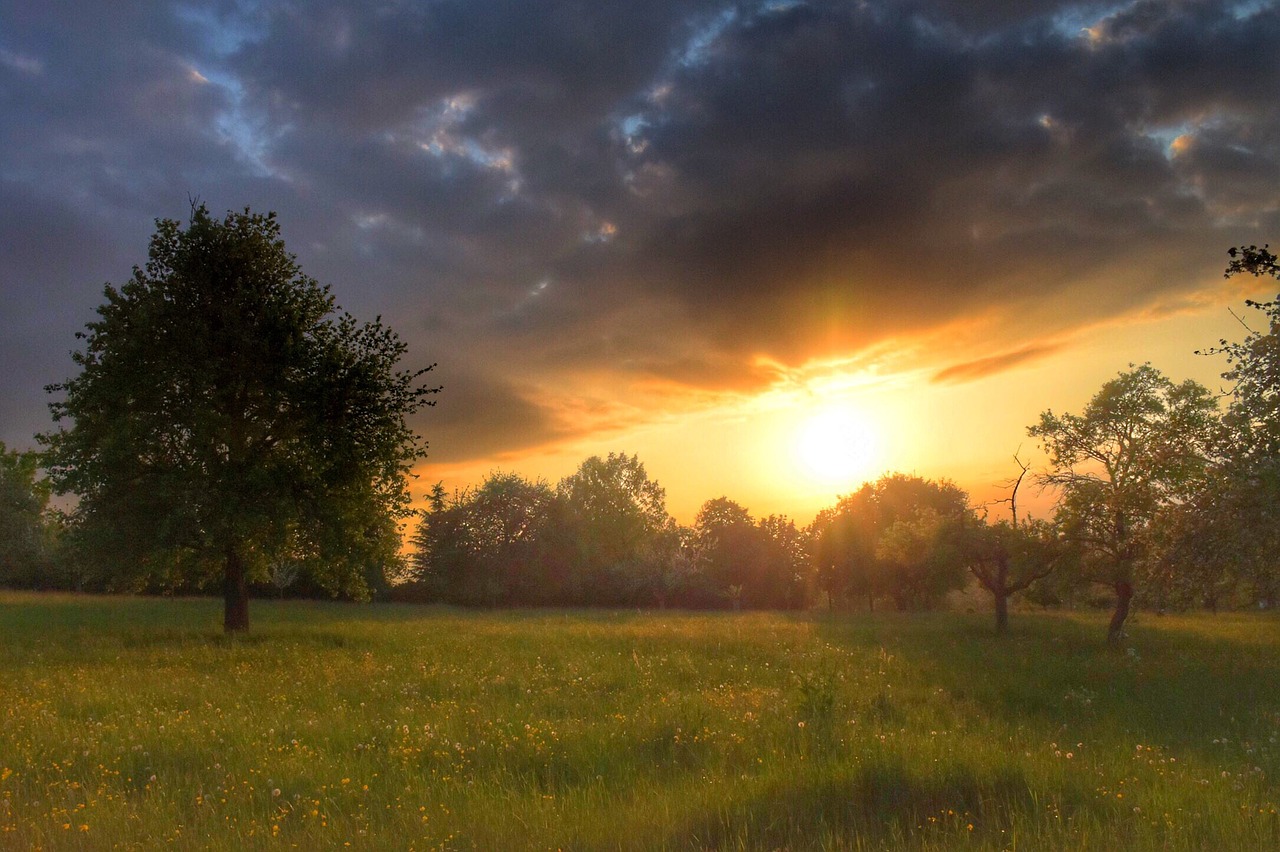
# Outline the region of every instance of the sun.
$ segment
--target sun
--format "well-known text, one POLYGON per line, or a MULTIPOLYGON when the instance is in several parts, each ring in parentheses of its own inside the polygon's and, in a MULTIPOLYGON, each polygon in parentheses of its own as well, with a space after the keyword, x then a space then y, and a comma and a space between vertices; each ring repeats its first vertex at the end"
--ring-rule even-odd
POLYGON ((880 439, 870 420, 852 406, 837 405, 822 408, 802 421, 795 434, 794 452, 799 468, 814 481, 826 484, 854 483, 873 475, 880 455, 880 439))

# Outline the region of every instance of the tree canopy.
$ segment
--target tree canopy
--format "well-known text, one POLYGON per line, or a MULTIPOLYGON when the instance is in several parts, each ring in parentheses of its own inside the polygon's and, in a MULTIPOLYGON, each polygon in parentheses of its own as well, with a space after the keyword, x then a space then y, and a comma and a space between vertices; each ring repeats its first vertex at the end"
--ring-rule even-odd
POLYGON ((52 530, 48 516, 49 484, 39 477, 39 454, 10 450, 0 441, 0 586, 42 587, 50 581, 52 530))
POLYGON ((967 494, 952 483, 902 474, 888 474, 841 499, 834 508, 820 512, 811 527, 810 545, 821 585, 827 590, 830 602, 846 595, 864 597, 872 609, 877 598, 888 595, 899 610, 933 608, 945 593, 962 585, 964 568, 954 534, 968 515, 967 494))
POLYGON ((1146 549, 1145 531, 1162 505, 1189 499, 1203 482, 1218 435, 1217 401, 1204 386, 1189 380, 1177 385, 1149 364, 1131 368, 1105 383, 1080 414, 1041 413, 1040 421, 1027 430, 1032 437, 1039 438, 1050 463, 1040 482, 1060 489, 1059 519, 1066 537, 1082 547, 1092 557, 1086 562, 1093 578, 1115 588, 1116 606, 1107 635, 1112 643, 1119 640, 1134 591, 1135 570, 1146 549))
POLYGON ((399 556, 399 521, 410 513, 406 474, 426 448, 406 422, 438 389, 421 385, 424 370, 399 369, 406 347, 379 319, 365 324, 339 310, 329 289, 304 274, 283 243, 275 215, 233 211, 216 220, 203 205, 193 205, 189 224, 158 219, 146 263, 120 288, 108 285, 97 317, 81 335, 85 348, 72 354, 80 373, 49 390, 63 397, 50 405, 60 430, 42 436, 54 488, 79 495, 73 533, 123 586, 169 571, 190 582, 224 581, 226 630, 248 629, 247 585, 285 559, 304 565, 313 581, 331 591, 360 598, 399 556))

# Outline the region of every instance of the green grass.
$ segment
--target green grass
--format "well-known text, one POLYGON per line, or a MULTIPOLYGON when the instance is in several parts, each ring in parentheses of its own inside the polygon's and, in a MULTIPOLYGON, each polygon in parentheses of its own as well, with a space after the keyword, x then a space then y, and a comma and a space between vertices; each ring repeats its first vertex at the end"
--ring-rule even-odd
POLYGON ((1280 847, 1280 620, 1268 614, 1138 618, 1125 651, 1107 651, 1100 616, 1015 616, 1012 636, 996 639, 986 617, 576 612, 476 613, 427 608, 254 601, 251 636, 224 639, 215 601, 0 594, 0 849, 204 848, 511 849, 1259 849, 1280 847))

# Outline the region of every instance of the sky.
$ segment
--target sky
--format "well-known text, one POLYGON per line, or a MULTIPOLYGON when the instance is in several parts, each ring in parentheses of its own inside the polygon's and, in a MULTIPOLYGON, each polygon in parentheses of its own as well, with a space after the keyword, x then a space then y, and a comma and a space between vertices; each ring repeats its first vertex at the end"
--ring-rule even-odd
MULTIPOLYGON (((1194 351, 1243 335, 1244 298, 1272 298, 1264 281, 1223 277, 1228 247, 1280 240, 1280 10, 1275 2, 1052 2, 1048 0, 920 0, 916 2, 586 2, 455 0, 176 3, 0 0, 0 441, 23 448, 50 425, 44 386, 72 375, 71 352, 109 282, 122 284, 143 261, 156 218, 185 219, 195 198, 219 210, 277 211, 288 248, 358 318, 382 317, 409 345, 406 367, 433 363, 442 394, 413 424, 430 443, 414 491, 475 484, 494 468, 557 482, 590 454, 635 453, 667 490, 669 510, 688 523, 704 500, 728 495, 759 516, 783 512, 801 521, 888 469, 956 481, 979 503, 1000 498, 1022 460, 1043 463, 1026 430, 1042 410, 1077 411, 1110 376, 1141 361, 1219 389, 1223 362, 1194 351)), ((1051 493, 1025 496, 1046 512, 1051 493)))

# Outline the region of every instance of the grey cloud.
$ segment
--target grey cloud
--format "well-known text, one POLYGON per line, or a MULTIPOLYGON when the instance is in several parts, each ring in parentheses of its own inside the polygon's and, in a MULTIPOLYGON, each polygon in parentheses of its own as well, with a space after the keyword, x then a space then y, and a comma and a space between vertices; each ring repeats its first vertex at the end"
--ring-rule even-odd
POLYGON ((429 376, 444 388, 436 399, 436 405, 420 416, 419 430, 430 439, 429 459, 447 463, 536 447, 576 434, 572 424, 563 423, 553 411, 538 402, 531 388, 522 389, 503 379, 485 375, 468 366, 453 366, 446 360, 429 376))
MULTIPOLYGON (((794 365, 978 315, 1008 317, 1005 330, 971 360, 977 371, 1035 349, 1029 338, 1149 306, 1220 272, 1225 245, 1273 240, 1280 221, 1280 13, 1273 3, 1236 7, 1218 2, 1086 3, 936 0, 873 3, 803 2, 522 3, 517 0, 177 4, 23 4, 0 12, 0 193, 20 211, 0 216, 5 317, 22 330, 5 341, 8 397, 28 400, 72 343, 69 334, 92 313, 102 280, 121 281, 143 257, 153 217, 184 215, 188 192, 219 208, 277 209, 290 248, 357 315, 381 314, 408 339, 413 358, 463 365, 423 425, 440 459, 553 441, 575 432, 558 402, 526 391, 583 370, 710 392, 747 390, 763 379, 748 366, 757 353, 794 365)), ((33 422, 12 405, 0 411, 4 425, 33 422)))

